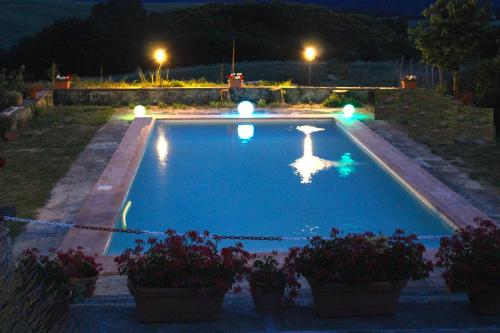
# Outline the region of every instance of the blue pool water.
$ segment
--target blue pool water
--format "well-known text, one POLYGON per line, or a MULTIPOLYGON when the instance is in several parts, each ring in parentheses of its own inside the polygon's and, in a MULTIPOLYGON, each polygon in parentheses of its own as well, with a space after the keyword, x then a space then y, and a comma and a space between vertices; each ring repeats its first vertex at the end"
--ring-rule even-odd
MULTIPOLYGON (((346 135, 340 127, 332 121, 313 121, 278 123, 274 122, 249 124, 179 124, 157 121, 143 158, 126 200, 132 202, 127 218, 127 228, 160 231, 172 228, 180 232, 190 230, 209 231, 213 234, 232 235, 309 237, 315 235, 327 236, 332 227, 348 232, 372 231, 376 233, 390 234, 397 228, 419 235, 441 235, 450 233, 450 228, 436 215, 421 203, 378 165, 346 135)), ((305 241, 290 240, 286 241, 247 241, 242 243, 251 251, 287 250, 291 246, 303 245, 305 241)), ((120 253, 124 248, 132 246, 136 235, 114 234, 108 250, 110 254, 120 253)), ((427 241, 426 246, 437 246, 437 240, 427 241)))

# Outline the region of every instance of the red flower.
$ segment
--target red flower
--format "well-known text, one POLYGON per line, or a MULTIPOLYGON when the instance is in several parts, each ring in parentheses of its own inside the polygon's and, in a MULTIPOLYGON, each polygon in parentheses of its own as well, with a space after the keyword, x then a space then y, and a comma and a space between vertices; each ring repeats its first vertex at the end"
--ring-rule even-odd
POLYGON ((453 236, 441 238, 440 247, 436 255, 438 265, 446 268, 443 276, 449 283, 462 284, 468 283, 469 288, 480 289, 492 283, 495 284, 500 280, 500 251, 500 230, 494 222, 479 218, 474 219, 477 227, 469 226, 457 230, 453 236))
POLYGON ((58 262, 59 260, 67 277, 72 278, 88 278, 97 276, 102 269, 102 265, 97 263, 96 262, 96 255, 91 256, 84 253, 82 247, 77 247, 76 251, 75 249, 70 249, 66 252, 60 251, 56 253, 58 262))
POLYGON ((183 235, 178 235, 175 230, 169 229, 165 240, 149 239, 146 245, 141 239, 137 241, 134 249, 126 249, 120 256, 115 259, 120 274, 127 275, 134 285, 145 287, 170 288, 174 287, 181 288, 196 288, 212 286, 225 290, 230 289, 233 284, 241 279, 246 272, 246 264, 250 256, 239 243, 232 247, 223 248, 219 254, 217 250, 217 242, 210 237, 208 232, 201 233, 190 231, 183 235))
POLYGON ((1 158, 0 159, 0 168, 1 168, 5 167, 6 163, 7 163, 5 159, 1 158))
POLYGON ((311 239, 309 244, 300 249, 292 248, 285 262, 288 272, 306 276, 327 283, 337 282, 339 283, 360 284, 385 281, 395 282, 400 280, 425 278, 432 269, 432 263, 423 259, 424 246, 416 241, 416 235, 405 236, 403 230, 398 230, 390 237, 377 236, 370 232, 362 234, 349 234, 342 237, 338 230, 332 229, 330 240, 317 237, 311 239))

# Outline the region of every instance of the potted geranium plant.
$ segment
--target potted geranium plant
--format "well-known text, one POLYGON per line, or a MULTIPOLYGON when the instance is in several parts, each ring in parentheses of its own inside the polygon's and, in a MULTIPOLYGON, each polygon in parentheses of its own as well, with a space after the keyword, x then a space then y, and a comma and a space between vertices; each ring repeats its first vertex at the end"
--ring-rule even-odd
MULTIPOLYGON (((206 232, 202 234, 192 231, 182 235, 178 235, 172 230, 168 230, 165 240, 159 240, 152 238, 148 240, 148 249, 144 249, 145 241, 138 239, 134 249, 126 249, 120 256, 115 259, 120 274, 127 275, 129 289, 135 300, 140 322, 184 322, 207 321, 215 320, 219 318, 225 294, 232 287, 235 282, 240 281, 247 271, 246 264, 251 254, 243 250, 243 245, 239 243, 234 246, 224 248, 219 252, 217 248, 218 240, 213 238, 206 232)), ((240 287, 234 287, 234 291, 239 291, 240 287)))
POLYGON ((273 254, 259 257, 254 261, 248 278, 251 289, 251 292, 257 313, 264 314, 278 314, 283 308, 284 293, 287 282, 287 275, 283 269, 279 264, 276 258, 277 253, 273 252, 273 254))
POLYGON ((417 86, 416 76, 414 75, 407 75, 403 77, 401 81, 402 87, 404 89, 415 89, 417 86))
POLYGON ((20 92, 16 91, 7 91, 7 99, 10 106, 21 106, 23 103, 23 96, 20 92))
MULTIPOLYGON (((19 263, 20 267, 30 267, 36 271, 35 275, 37 279, 36 283, 42 284, 48 293, 55 293, 54 299, 49 311, 49 316, 48 321, 45 326, 49 331, 55 327, 64 327, 69 319, 70 303, 71 297, 70 282, 64 271, 60 261, 56 257, 47 255, 40 254, 36 248, 24 250, 22 255, 19 259, 19 263)), ((33 281, 26 281, 26 283, 33 283, 33 281)))
POLYGON ((70 280, 73 297, 83 297, 85 298, 92 297, 95 291, 97 281, 99 277, 99 273, 102 269, 102 265, 96 263, 96 259, 97 255, 89 256, 82 251, 82 247, 77 247, 77 249, 69 249, 67 252, 57 251, 57 258, 60 262, 66 275, 70 280))
POLYGON ((469 226, 456 230, 453 236, 441 238, 440 249, 436 255, 437 259, 437 265, 446 267, 445 276, 445 280, 449 274, 458 275, 465 283, 470 304, 474 312, 481 314, 486 314, 491 315, 500 314, 500 229, 493 221, 476 218, 477 227, 469 226))
POLYGON ((230 74, 229 74, 227 78, 228 78, 229 87, 232 88, 241 88, 243 85, 244 79, 244 75, 241 73, 232 73, 230 74))
POLYGON ((338 230, 333 228, 330 239, 313 238, 308 245, 301 248, 292 248, 285 264, 289 270, 295 270, 297 274, 305 277, 311 286, 316 313, 321 317, 331 317, 385 315, 395 313, 401 290, 406 284, 409 279, 419 279, 427 277, 429 272, 432 268, 432 263, 423 259, 424 246, 416 241, 416 235, 405 236, 403 232, 399 230, 391 237, 376 236, 369 232, 362 234, 348 234, 342 238, 338 230))

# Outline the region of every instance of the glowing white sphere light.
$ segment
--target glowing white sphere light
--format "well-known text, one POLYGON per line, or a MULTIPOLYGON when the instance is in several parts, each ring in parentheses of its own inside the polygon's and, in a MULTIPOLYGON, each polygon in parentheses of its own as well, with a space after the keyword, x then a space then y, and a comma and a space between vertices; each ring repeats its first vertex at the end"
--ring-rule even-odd
POLYGON ((355 107, 353 106, 354 105, 348 104, 344 106, 343 111, 344 117, 349 118, 351 118, 355 112, 355 107))
POLYGON ((146 111, 145 107, 141 105, 138 105, 134 107, 134 113, 135 117, 144 117, 146 115, 146 111))
POLYGON ((238 135, 241 140, 247 141, 251 139, 254 135, 254 126, 252 125, 238 125, 237 132, 238 130, 238 135))
POLYGON ((247 101, 242 101, 238 106, 238 112, 241 117, 251 117, 254 111, 254 106, 251 102, 247 101))

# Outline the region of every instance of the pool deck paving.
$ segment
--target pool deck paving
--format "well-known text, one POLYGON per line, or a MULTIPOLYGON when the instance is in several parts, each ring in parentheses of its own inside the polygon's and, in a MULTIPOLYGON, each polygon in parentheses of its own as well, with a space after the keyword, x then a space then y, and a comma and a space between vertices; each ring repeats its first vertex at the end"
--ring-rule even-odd
POLYGON ((227 293, 220 320, 206 323, 160 324, 142 324, 138 322, 133 298, 127 291, 125 277, 109 276, 101 279, 98 283, 96 297, 71 305, 71 320, 68 331, 77 333, 98 332, 486 332, 500 332, 500 316, 482 316, 472 313, 469 308, 466 294, 448 294, 441 282, 435 283, 433 279, 412 282, 403 290, 397 312, 394 316, 324 319, 315 316, 310 289, 305 281, 293 308, 287 309, 281 314, 276 316, 263 316, 255 312, 248 285, 243 283, 243 292, 239 294, 227 293))
MULTIPOLYGON (((132 112, 125 110, 118 110, 112 117, 108 123, 102 126, 73 164, 68 172, 56 185, 51 192, 51 196, 46 205, 38 210, 36 215, 38 219, 68 223, 73 223, 91 191, 120 143, 129 126, 129 121, 123 119, 132 112)), ((20 254, 25 248, 35 247, 46 253, 50 247, 58 248, 67 232, 67 228, 60 228, 28 224, 23 233, 16 238, 14 245, 14 254, 20 254)))

